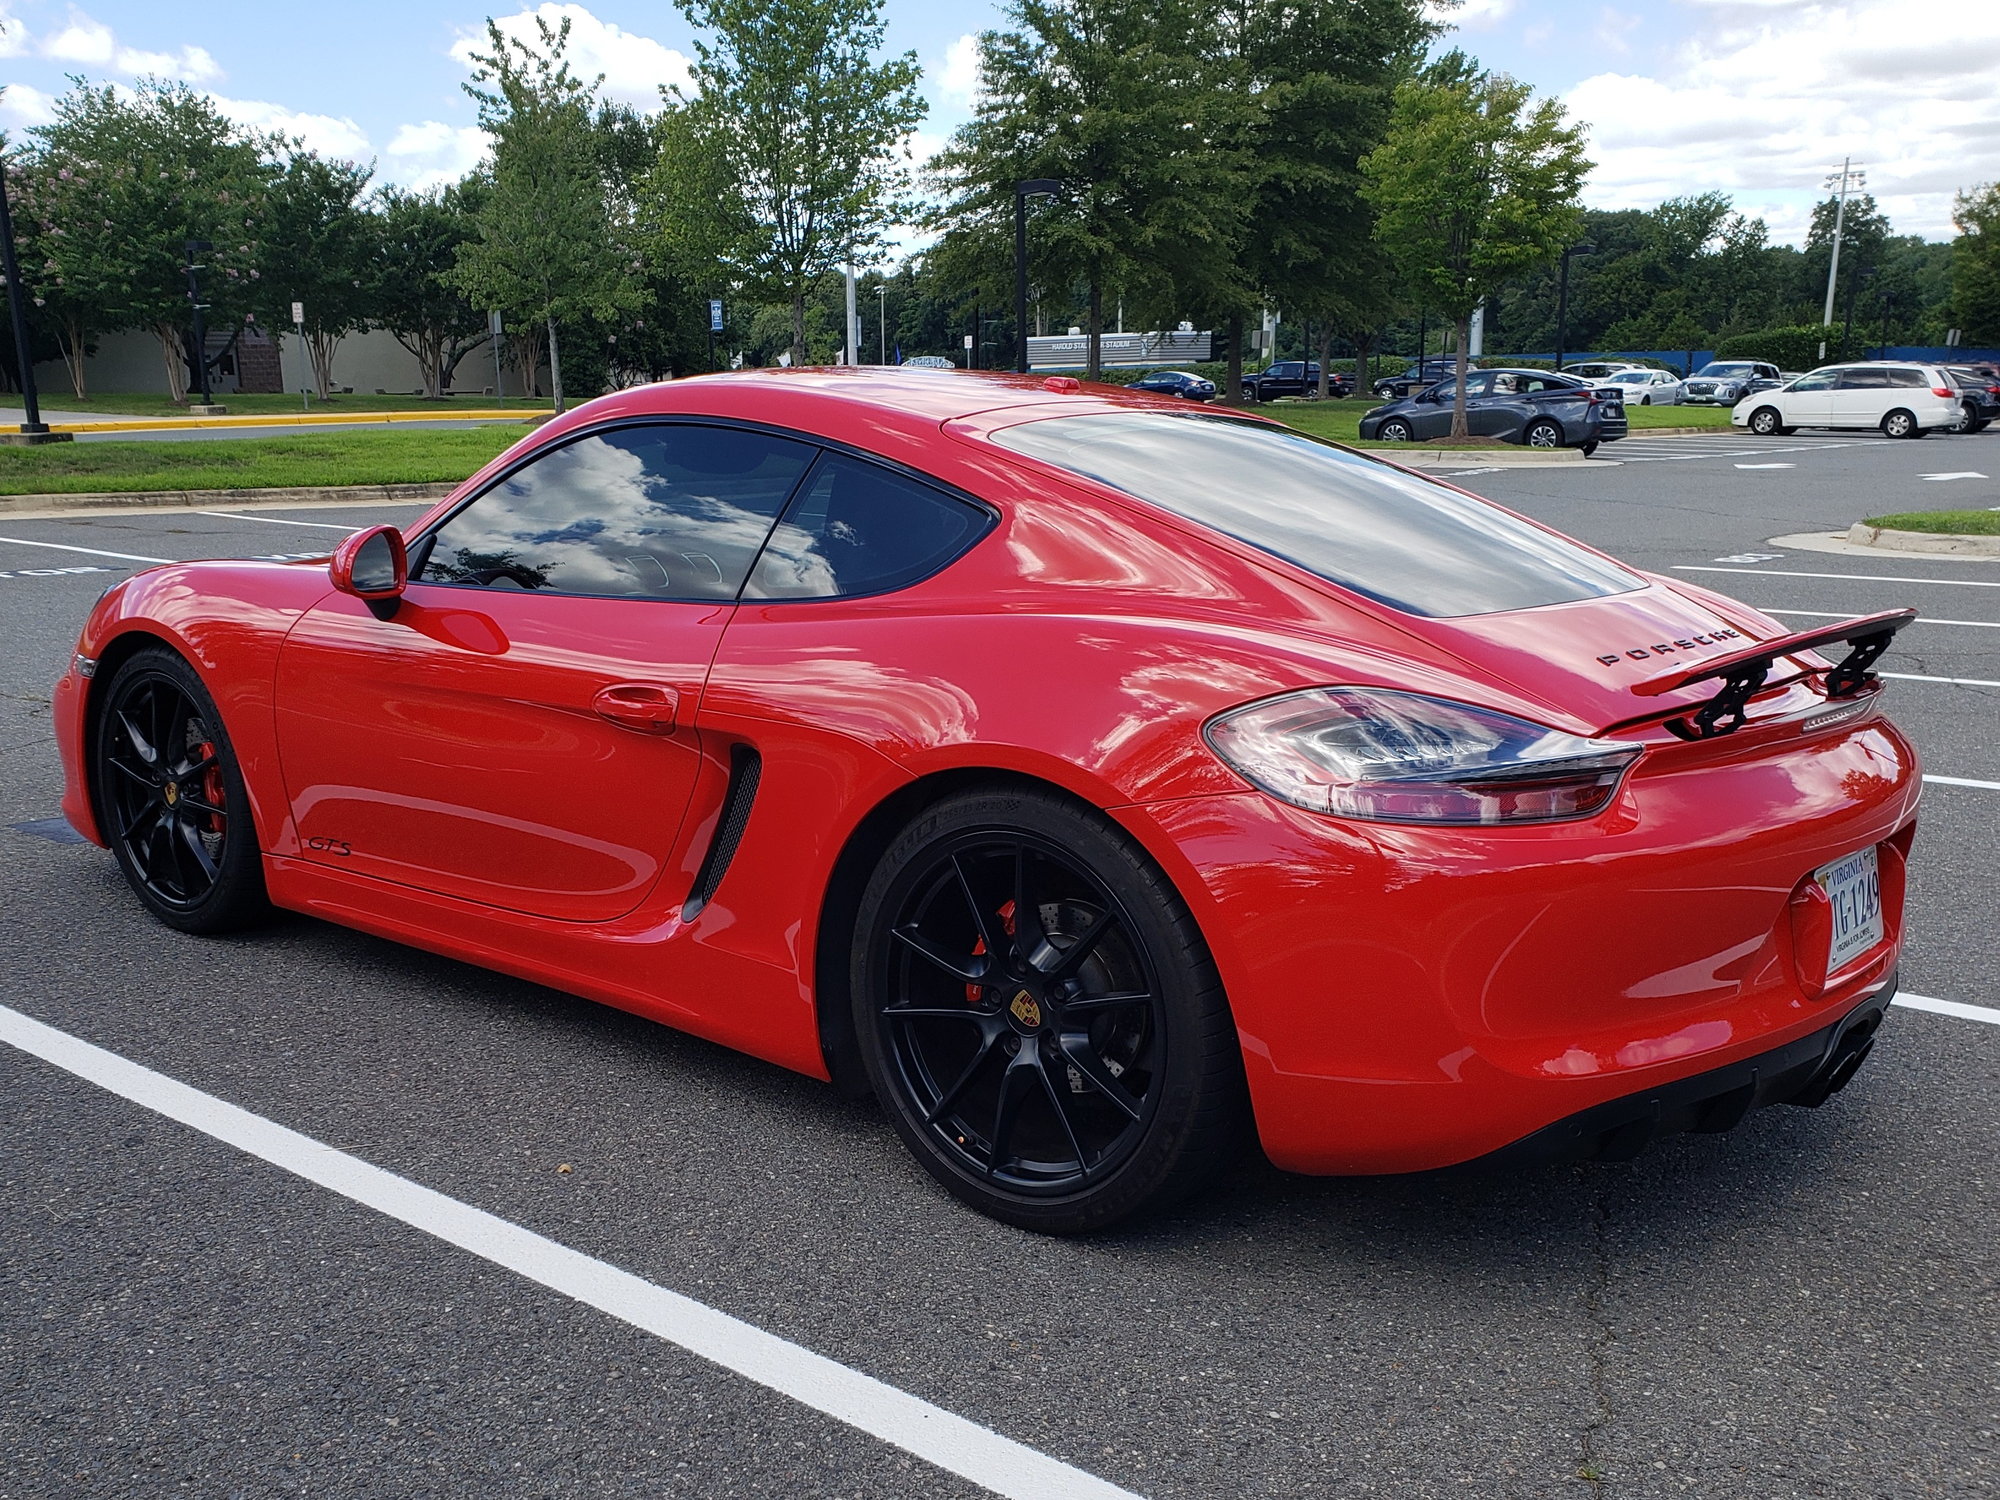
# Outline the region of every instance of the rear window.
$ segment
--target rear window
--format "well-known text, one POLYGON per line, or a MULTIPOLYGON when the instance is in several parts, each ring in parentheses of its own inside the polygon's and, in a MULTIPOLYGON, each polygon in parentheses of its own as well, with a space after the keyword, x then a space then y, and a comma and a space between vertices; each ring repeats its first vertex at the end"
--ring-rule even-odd
POLYGON ((1902 388, 1928 387, 1932 383, 1924 371, 1906 368, 1890 368, 1885 372, 1888 377, 1887 383, 1891 386, 1902 388))
POLYGON ((1429 617, 1469 616, 1600 597, 1642 588, 1645 582, 1620 566, 1477 500, 1304 435, 1231 419, 1132 412, 1035 420, 993 433, 996 445, 1088 476, 1269 552, 1330 581, 1404 612, 1429 617))

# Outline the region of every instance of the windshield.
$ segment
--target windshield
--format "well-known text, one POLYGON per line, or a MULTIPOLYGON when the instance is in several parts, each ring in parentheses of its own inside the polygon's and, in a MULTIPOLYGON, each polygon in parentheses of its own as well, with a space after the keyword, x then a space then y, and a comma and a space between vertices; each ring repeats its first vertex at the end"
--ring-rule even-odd
POLYGON ((1701 376, 1718 377, 1726 377, 1751 374, 1755 368, 1749 363, 1709 363, 1699 372, 1701 376))
POLYGON ((1601 597, 1642 588, 1645 581, 1614 563, 1471 497, 1298 433, 1233 419, 1133 412, 1033 420, 993 433, 996 445, 1091 477, 1289 561, 1318 576, 1407 613, 1435 618, 1474 615, 1601 597))

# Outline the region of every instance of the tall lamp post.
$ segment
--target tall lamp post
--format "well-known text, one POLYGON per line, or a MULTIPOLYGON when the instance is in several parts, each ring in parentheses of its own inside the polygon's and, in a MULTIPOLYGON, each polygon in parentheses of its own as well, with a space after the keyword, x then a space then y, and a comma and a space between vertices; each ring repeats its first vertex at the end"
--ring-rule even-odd
POLYGON ((1567 248, 1560 254, 1559 297, 1556 334, 1555 369, 1561 370, 1565 353, 1567 306, 1567 284, 1570 258, 1574 255, 1589 255, 1595 252, 1594 244, 1584 242, 1567 248))
POLYGON ((1029 197, 1052 196, 1061 190, 1062 182, 1050 179, 1030 179, 1017 182, 1015 193, 1015 279, 1016 371, 1025 374, 1029 368, 1029 355, 1027 313, 1027 265, 1026 204, 1029 197))
POLYGON ((0 434, 0 439, 12 444, 35 445, 67 440, 73 436, 69 433, 54 433, 41 421, 26 321, 26 300, 18 267, 14 234, 6 191, 4 163, 0 163, 0 268, 4 270, 26 418, 15 433, 0 434))
POLYGON ((195 361, 200 383, 201 403, 204 407, 213 404, 206 354, 204 312, 208 306, 200 301, 198 273, 206 268, 197 263, 197 256, 212 249, 212 241, 189 238, 185 243, 188 263, 184 266, 188 283, 188 298, 191 306, 195 361))
POLYGON ((879 354, 878 363, 884 365, 889 364, 889 352, 886 337, 886 305, 887 279, 878 284, 879 354))

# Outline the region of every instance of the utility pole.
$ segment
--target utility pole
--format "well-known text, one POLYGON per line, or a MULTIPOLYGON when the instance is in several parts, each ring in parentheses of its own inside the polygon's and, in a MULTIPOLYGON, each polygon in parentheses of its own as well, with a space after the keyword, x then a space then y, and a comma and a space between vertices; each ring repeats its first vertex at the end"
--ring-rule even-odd
MULTIPOLYGON (((1865 173, 1847 157, 1840 172, 1827 175, 1825 187, 1837 190, 1837 205, 1831 255, 1821 327, 1831 326, 1844 225, 1845 203, 1850 191, 1865 186, 1865 173)), ((1818 357, 1825 359, 1826 347, 1822 340, 1818 357)))
POLYGON ((1556 332, 1555 369, 1560 373, 1565 352, 1567 309, 1567 286, 1570 258, 1574 255, 1589 255, 1594 253, 1596 247, 1591 243, 1585 242, 1566 248, 1560 256, 1559 297, 1556 332))
POLYGON ((1015 278, 1016 372, 1026 374, 1029 369, 1029 349, 1027 327, 1027 265, 1026 204, 1029 197, 1055 195, 1064 186, 1060 181, 1049 179, 1030 179, 1017 182, 1015 192, 1015 278))
POLYGON ((41 420, 26 320, 26 301, 18 267, 10 209, 6 194, 4 163, 0 163, 0 268, 4 270, 26 418, 16 432, 0 434, 0 441, 18 445, 36 445, 70 440, 74 434, 53 432, 41 420))
POLYGON ((878 341, 879 345, 878 363, 887 366, 890 362, 888 356, 889 350, 886 337, 886 295, 888 284, 886 278, 877 286, 878 300, 878 341))
POLYGON ((853 265, 848 265, 845 270, 846 350, 844 363, 855 365, 860 364, 859 349, 859 324, 856 307, 856 280, 853 265))

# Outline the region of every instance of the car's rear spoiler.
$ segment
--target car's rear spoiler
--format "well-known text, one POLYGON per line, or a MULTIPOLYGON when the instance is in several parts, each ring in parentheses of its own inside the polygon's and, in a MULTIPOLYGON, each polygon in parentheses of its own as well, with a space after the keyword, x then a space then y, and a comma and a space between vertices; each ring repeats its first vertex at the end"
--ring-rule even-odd
POLYGON ((1715 697, 1691 712, 1686 719, 1688 730, 1697 739, 1730 733, 1744 724, 1748 702, 1762 688, 1779 658, 1842 643, 1849 648, 1845 656, 1825 673, 1824 690, 1830 698, 1853 698, 1878 681, 1869 668, 1885 652, 1894 634, 1917 619, 1919 613, 1911 607, 1856 618, 1834 625, 1766 640, 1710 660, 1688 670, 1673 672, 1635 685, 1633 692, 1646 697, 1658 696, 1705 681, 1720 679, 1724 685, 1715 697))

